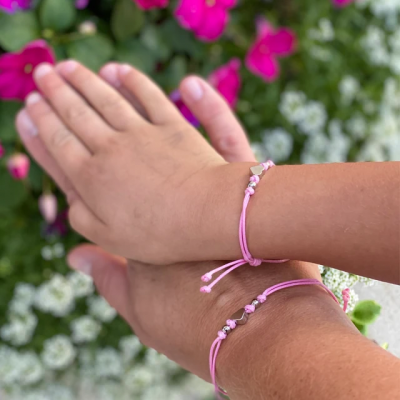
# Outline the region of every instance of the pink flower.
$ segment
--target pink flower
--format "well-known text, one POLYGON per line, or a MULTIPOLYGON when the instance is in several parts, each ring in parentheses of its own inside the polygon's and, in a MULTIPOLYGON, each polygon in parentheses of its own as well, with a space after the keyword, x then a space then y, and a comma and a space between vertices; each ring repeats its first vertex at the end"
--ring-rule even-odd
POLYGON ((55 64, 55 57, 52 50, 44 40, 36 40, 27 45, 21 52, 15 53, 6 53, 0 57, 0 99, 11 99, 24 100, 29 93, 37 88, 32 76, 32 72, 37 65, 43 62, 55 64))
POLYGON ((53 224, 57 217, 57 211, 58 207, 57 203, 57 199, 53 194, 49 193, 45 194, 42 194, 39 199, 39 209, 44 219, 48 224, 53 224))
POLYGON ((258 36, 255 42, 248 52, 246 59, 247 68, 253 73, 261 77, 268 82, 274 81, 279 75, 280 69, 278 61, 278 57, 284 57, 293 53, 296 46, 296 36, 294 32, 287 28, 280 28, 276 30, 265 20, 263 19, 258 21, 258 36))
POLYGON ((75 7, 78 9, 83 9, 87 7, 89 2, 89 0, 75 0, 75 7))
POLYGON ((7 167, 12 177, 17 180, 22 180, 26 178, 29 172, 30 166, 30 161, 28 157, 24 154, 20 153, 17 153, 9 158, 7 162, 7 167))
POLYGON ((146 10, 152 9, 155 8, 163 8, 168 6, 169 2, 169 0, 135 0, 137 4, 141 9, 146 10))
POLYGON ((197 37, 205 41, 213 41, 220 37, 224 31, 229 19, 229 10, 236 5, 237 0, 181 0, 175 12, 175 15, 182 26, 187 29, 192 30, 197 37))
POLYGON ((31 5, 32 1, 33 0, 0 0, 0 10, 2 10, 8 13, 13 13, 19 10, 22 10, 29 9, 31 5))
POLYGON ((188 122, 192 124, 193 126, 197 127, 201 126, 199 122, 182 100, 181 95, 178 89, 177 89, 170 94, 170 98, 175 105, 188 122))
POLYGON ((240 65, 241 64, 239 59, 233 59, 216 70, 209 75, 209 81, 219 92, 226 100, 231 107, 235 108, 237 101, 239 92, 241 85, 241 78, 239 73, 240 65))
POLYGON ((354 1, 355 0, 333 0, 334 5, 338 7, 344 7, 348 5, 354 1))
POLYGON ((5 150, 2 144, 1 143, 0 141, 0 160, 5 154, 5 150))

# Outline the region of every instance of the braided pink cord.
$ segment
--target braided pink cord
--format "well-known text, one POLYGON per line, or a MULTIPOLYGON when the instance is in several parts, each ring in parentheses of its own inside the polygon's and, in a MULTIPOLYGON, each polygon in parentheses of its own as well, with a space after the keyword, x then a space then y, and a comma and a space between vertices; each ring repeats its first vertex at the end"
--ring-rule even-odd
MULTIPOLYGON (((255 191, 252 187, 246 187, 245 193, 239 226, 239 240, 243 258, 229 263, 215 269, 205 274, 201 278, 203 282, 208 282, 212 279, 214 274, 223 270, 226 270, 208 286, 204 286, 199 290, 203 293, 210 293, 212 289, 217 283, 234 270, 246 264, 256 267, 260 265, 264 262, 273 263, 282 263, 290 261, 286 259, 282 260, 265 260, 253 258, 248 247, 246 235, 246 212, 251 196, 254 195, 255 191)), ((266 172, 275 165, 271 160, 267 161, 267 162, 260 164, 264 169, 264 172, 266 172)), ((260 177, 258 175, 254 175, 249 180, 256 185, 260 182, 260 177)))
MULTIPOLYGON (((332 291, 317 279, 302 279, 300 280, 294 280, 278 284, 267 289, 263 293, 257 297, 257 301, 264 303, 270 295, 280 290, 292 287, 299 286, 316 285, 322 287, 332 298, 338 305, 339 303, 332 291)), ((221 330, 218 332, 218 336, 213 343, 210 350, 209 361, 209 365, 212 382, 214 386, 217 398, 222 400, 221 394, 226 395, 228 393, 219 387, 216 381, 216 364, 217 358, 222 342, 227 338, 227 334, 221 330)), ((343 311, 346 312, 348 303, 350 298, 349 293, 349 289, 345 289, 342 293, 344 302, 343 311)), ((250 314, 255 312, 255 306, 251 304, 244 307, 245 311, 250 314)), ((236 322, 228 319, 226 323, 233 331, 236 327, 236 322)))

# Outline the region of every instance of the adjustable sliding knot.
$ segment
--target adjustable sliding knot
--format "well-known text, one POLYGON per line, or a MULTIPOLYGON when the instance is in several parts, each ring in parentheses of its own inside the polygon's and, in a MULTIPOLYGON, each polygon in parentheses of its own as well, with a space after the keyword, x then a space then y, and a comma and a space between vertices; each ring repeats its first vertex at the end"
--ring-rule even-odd
POLYGON ((245 307, 245 311, 249 314, 254 313, 256 308, 254 305, 246 305, 245 307))
POLYGON ((226 339, 227 338, 227 334, 221 330, 222 331, 218 331, 218 337, 222 340, 226 339))
POLYGON ((245 193, 250 195, 250 196, 254 195, 255 191, 253 187, 247 187, 245 191, 245 193))
POLYGON ((234 328, 235 330, 237 323, 236 325, 236 321, 229 319, 226 321, 226 325, 230 327, 229 328, 233 330, 234 328))
POLYGON ((258 296, 257 295, 257 299, 261 304, 265 302, 267 298, 268 297, 263 294, 262 294, 258 296))

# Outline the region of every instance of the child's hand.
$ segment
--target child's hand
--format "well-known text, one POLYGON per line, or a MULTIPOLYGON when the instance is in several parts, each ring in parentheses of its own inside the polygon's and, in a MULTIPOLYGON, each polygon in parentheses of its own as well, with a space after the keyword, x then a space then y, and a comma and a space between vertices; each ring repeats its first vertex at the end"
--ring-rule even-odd
MULTIPOLYGON (((234 258, 240 255, 237 234, 237 229, 243 190, 248 179, 248 164, 227 164, 193 127, 186 122, 162 91, 147 77, 129 66, 118 66, 114 84, 133 95, 149 119, 142 117, 123 96, 97 76, 74 61, 67 61, 54 69, 49 65, 42 65, 35 72, 36 81, 44 97, 36 93, 27 98, 26 111, 48 151, 56 161, 68 181, 67 189, 70 205, 70 220, 73 227, 85 237, 118 254, 145 262, 160 263, 188 260, 234 258)), ((198 82, 198 86, 192 86, 192 103, 212 97, 211 89, 198 79, 190 78, 198 82)), ((227 113, 228 107, 220 104, 209 116, 209 123, 222 112, 227 113)), ((227 126, 232 125, 234 118, 229 116, 227 126)), ((187 92, 185 100, 191 100, 187 92)))

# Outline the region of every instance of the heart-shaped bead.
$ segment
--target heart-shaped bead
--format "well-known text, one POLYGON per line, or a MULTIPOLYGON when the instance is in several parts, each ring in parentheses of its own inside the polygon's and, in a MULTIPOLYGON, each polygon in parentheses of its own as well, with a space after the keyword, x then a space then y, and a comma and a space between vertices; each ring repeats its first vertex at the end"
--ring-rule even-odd
POLYGON ((234 313, 230 318, 230 320, 232 320, 236 322, 236 324, 241 325, 245 325, 248 320, 248 314, 245 310, 244 308, 243 308, 234 313))
POLYGON ((264 171, 264 167, 261 165, 256 165, 258 166, 254 166, 250 168, 252 174, 255 175, 259 176, 262 175, 263 171, 264 171))

